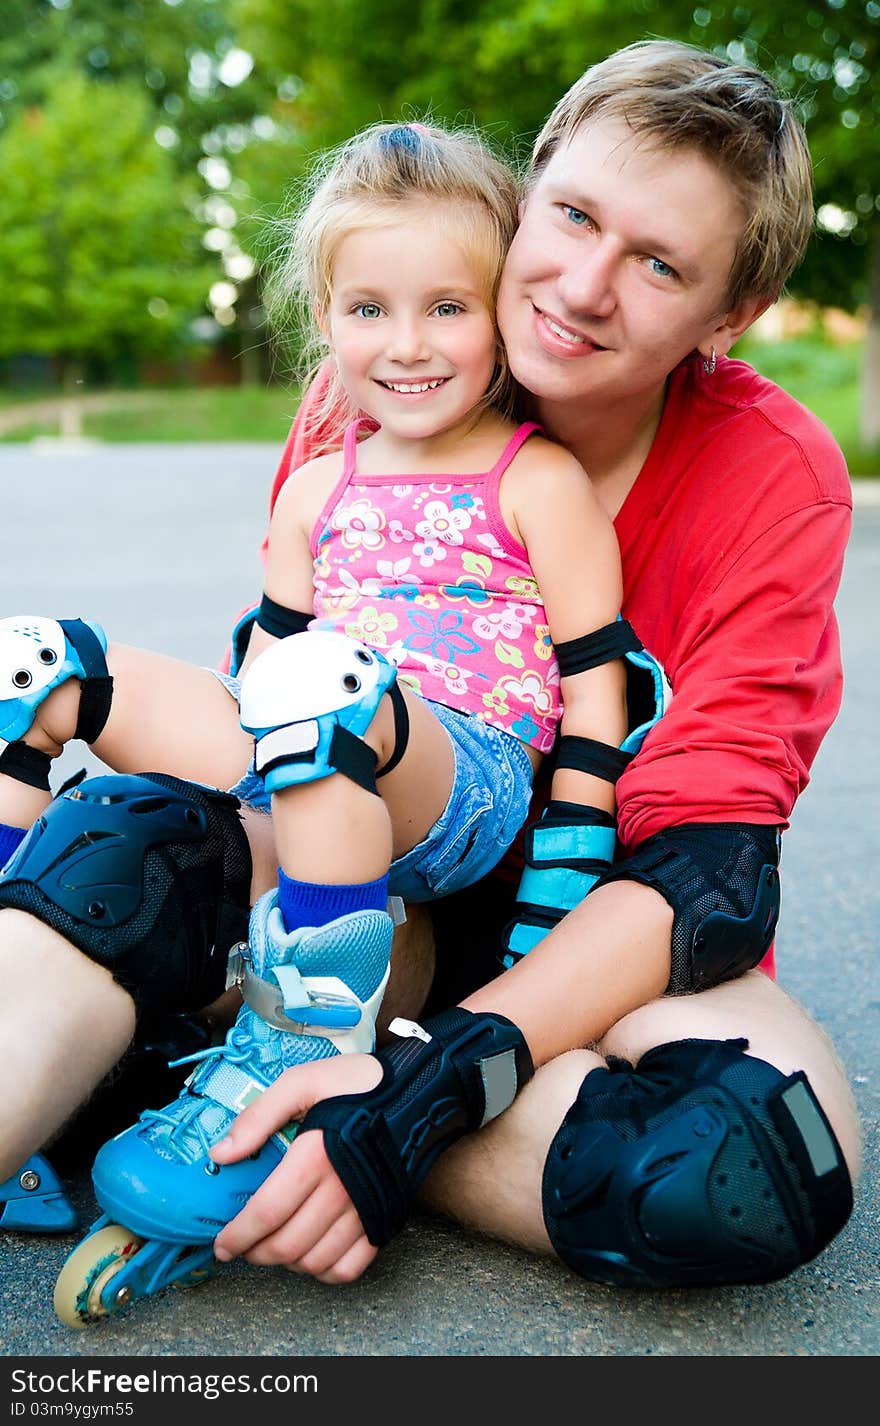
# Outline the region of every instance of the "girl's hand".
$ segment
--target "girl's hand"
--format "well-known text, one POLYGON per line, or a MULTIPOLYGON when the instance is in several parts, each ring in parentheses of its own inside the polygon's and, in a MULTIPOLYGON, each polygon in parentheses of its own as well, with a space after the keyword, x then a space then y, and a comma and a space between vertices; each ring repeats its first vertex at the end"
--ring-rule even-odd
MULTIPOLYGON (((328 1283, 350 1282, 361 1276, 379 1251, 366 1238, 359 1216, 325 1152, 322 1132, 313 1130, 296 1137, 281 1162, 215 1240, 215 1256, 222 1262, 240 1256, 257 1265, 279 1265, 328 1283)), ((304 1115, 316 1102, 342 1094, 368 1092, 382 1080, 382 1067, 373 1056, 358 1054, 307 1063, 287 1070, 237 1117, 227 1136, 211 1148, 210 1157, 219 1164, 236 1162, 259 1149, 275 1132, 304 1115)))

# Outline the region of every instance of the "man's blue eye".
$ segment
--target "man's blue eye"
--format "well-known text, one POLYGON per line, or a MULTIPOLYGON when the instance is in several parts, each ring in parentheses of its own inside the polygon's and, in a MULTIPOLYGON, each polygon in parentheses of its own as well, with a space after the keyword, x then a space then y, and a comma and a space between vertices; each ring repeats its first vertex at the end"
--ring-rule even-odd
POLYGON ((570 205, 563 205, 563 210, 571 222, 577 226, 582 226, 588 222, 588 216, 582 211, 570 205))
POLYGON ((362 303, 354 310, 357 314, 369 320, 377 319, 381 314, 381 310, 377 303, 362 303))
POLYGON ((664 277, 673 275, 673 269, 667 264, 661 260, 655 257, 650 257, 649 262, 655 274, 664 277))

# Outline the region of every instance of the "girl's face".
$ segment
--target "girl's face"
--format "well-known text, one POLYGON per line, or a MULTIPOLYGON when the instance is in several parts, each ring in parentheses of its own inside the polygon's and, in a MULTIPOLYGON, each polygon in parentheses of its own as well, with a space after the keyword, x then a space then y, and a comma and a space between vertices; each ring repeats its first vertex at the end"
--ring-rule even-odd
POLYGON ((355 406, 375 418, 386 433, 408 440, 423 440, 466 423, 491 384, 498 354, 492 315, 464 251, 435 205, 411 204, 402 206, 399 219, 384 226, 354 230, 341 240, 332 268, 332 295, 326 320, 327 333, 342 382, 355 406))
POLYGON ((586 122, 551 158, 522 207, 520 225, 505 263, 498 303, 498 319, 513 374, 524 387, 550 406, 578 402, 594 411, 641 393, 661 390, 671 370, 694 349, 727 353, 743 310, 727 311, 727 281, 744 221, 733 187, 715 166, 695 150, 663 150, 642 141, 620 120, 586 122))

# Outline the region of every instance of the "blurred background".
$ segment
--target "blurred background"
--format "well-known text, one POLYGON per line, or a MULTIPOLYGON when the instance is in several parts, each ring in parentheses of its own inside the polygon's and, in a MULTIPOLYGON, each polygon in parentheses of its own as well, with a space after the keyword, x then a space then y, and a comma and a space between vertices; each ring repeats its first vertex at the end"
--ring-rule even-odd
POLYGON ((589 64, 621 45, 653 35, 681 38, 769 70, 797 102, 815 159, 817 231, 807 259, 783 299, 739 346, 742 354, 818 413, 842 444, 854 476, 880 474, 880 3, 876 0, 764 0, 760 5, 676 0, 50 0, 3 0, 0 30, 0 441, 94 437, 109 440, 283 440, 298 397, 290 376, 294 354, 269 331, 261 298, 273 222, 312 152, 377 119, 433 117, 483 125, 507 156, 522 162, 544 118, 566 86, 589 64))

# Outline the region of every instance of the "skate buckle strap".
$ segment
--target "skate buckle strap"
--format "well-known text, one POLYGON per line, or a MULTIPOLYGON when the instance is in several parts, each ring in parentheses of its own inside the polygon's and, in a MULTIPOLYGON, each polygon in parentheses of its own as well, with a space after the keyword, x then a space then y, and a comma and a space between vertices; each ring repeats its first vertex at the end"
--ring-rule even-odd
POLYGON ((363 1008, 338 977, 303 976, 294 965, 278 966, 271 971, 274 982, 258 976, 252 967, 247 943, 240 943, 230 951, 227 987, 235 986, 240 989, 244 1001, 271 1027, 288 1032, 311 1033, 325 1029, 342 1030, 355 1028, 362 1020, 363 1008))

